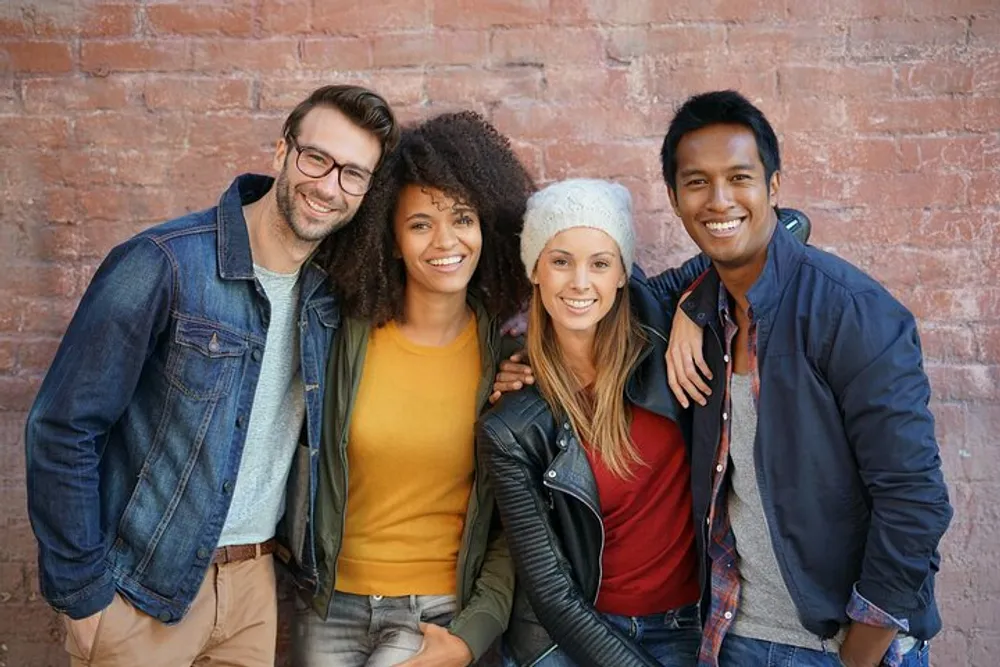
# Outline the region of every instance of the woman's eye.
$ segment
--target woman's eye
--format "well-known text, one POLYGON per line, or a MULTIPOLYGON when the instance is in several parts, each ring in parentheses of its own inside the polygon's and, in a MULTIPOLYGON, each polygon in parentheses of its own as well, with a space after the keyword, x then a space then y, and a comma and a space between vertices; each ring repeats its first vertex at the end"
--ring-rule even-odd
POLYGON ((610 263, 604 260, 599 260, 594 263, 595 268, 603 270, 610 267, 610 263))

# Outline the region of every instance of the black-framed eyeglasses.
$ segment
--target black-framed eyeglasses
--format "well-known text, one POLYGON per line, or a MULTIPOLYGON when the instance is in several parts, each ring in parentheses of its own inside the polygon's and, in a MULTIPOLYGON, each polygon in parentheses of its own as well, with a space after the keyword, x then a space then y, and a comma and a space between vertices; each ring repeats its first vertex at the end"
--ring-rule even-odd
POLYGON ((297 152, 295 163, 299 171, 305 176, 316 179, 325 177, 335 169, 338 169, 338 181, 340 186, 345 193, 356 196, 364 196, 371 186, 373 174, 367 170, 356 165, 338 163, 333 157, 314 147, 308 146, 300 146, 295 137, 288 135, 287 140, 297 152))

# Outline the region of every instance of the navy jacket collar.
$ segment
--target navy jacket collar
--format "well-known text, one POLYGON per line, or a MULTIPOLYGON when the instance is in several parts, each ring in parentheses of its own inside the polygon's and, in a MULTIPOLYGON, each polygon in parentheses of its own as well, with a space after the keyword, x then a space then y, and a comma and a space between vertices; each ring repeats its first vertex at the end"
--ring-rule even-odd
MULTIPOLYGON (((748 291, 747 298, 755 319, 765 317, 778 303, 785 289, 796 272, 804 257, 805 245, 797 240, 783 225, 778 223, 768 244, 767 257, 763 271, 748 291)), ((691 295, 682 306, 686 314, 699 325, 703 326, 717 320, 720 277, 713 265, 698 281, 691 295)))

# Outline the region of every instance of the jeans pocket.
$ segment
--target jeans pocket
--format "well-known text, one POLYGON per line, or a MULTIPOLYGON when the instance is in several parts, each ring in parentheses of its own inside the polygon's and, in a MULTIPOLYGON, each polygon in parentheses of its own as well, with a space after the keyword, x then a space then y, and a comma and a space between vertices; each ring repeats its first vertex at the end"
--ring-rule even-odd
POLYGON ((457 601, 455 596, 451 595, 435 595, 431 596, 417 596, 417 603, 419 620, 426 623, 432 623, 436 625, 445 626, 451 621, 454 616, 457 609, 457 601))

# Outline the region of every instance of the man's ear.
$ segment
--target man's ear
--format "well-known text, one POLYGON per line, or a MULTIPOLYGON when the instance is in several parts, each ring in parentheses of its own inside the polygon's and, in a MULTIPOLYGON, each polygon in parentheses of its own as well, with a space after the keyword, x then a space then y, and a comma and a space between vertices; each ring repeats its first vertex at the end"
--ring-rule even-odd
POLYGON ((282 137, 277 140, 275 150, 272 166, 275 172, 280 172, 283 170, 289 147, 286 139, 282 137))
POLYGON ((772 175, 769 184, 769 205, 773 207, 778 207, 778 195, 780 188, 780 172, 776 171, 772 175))

